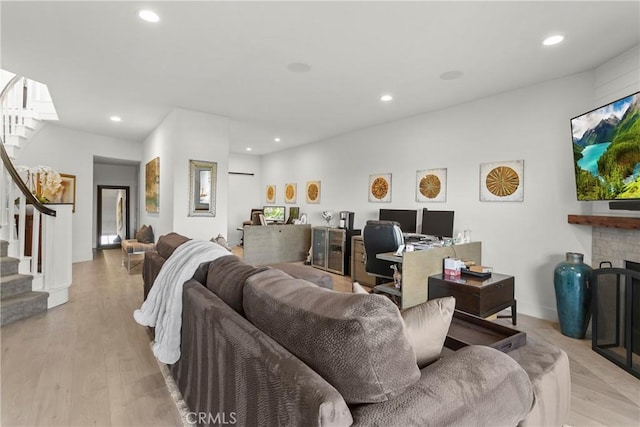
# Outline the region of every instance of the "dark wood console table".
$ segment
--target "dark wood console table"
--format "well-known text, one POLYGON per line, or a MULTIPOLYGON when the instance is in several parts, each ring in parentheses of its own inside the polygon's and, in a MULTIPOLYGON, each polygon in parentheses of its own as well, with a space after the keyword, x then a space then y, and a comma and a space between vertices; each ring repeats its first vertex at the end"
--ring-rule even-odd
POLYGON ((517 304, 514 295, 514 277, 493 272, 489 278, 481 278, 463 275, 460 279, 445 279, 442 274, 430 276, 428 280, 428 300, 450 296, 456 297, 456 309, 468 313, 484 318, 488 317, 510 307, 511 311, 511 316, 497 316, 501 318, 510 317, 513 325, 517 325, 517 304))

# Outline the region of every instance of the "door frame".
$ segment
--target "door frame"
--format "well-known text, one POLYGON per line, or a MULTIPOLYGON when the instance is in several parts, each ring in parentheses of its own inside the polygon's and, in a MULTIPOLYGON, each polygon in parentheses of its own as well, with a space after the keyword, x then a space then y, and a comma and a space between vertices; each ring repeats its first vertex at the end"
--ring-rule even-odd
POLYGON ((96 249, 99 250, 117 248, 121 246, 119 243, 103 245, 100 243, 102 232, 102 189, 124 190, 126 199, 125 204, 126 211, 125 220, 125 237, 129 239, 130 233, 130 186, 101 185, 97 185, 97 221, 96 228, 97 232, 96 241, 96 249))

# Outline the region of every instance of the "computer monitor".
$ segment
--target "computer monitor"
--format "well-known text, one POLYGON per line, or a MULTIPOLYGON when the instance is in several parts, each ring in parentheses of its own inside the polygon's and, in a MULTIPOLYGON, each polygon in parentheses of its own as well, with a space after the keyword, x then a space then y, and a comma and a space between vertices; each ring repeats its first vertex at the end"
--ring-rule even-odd
POLYGON ((295 220, 299 219, 300 208, 298 207, 290 207, 289 210, 289 216, 287 220, 287 224, 293 224, 295 220))
POLYGON ((285 206, 264 206, 263 209, 264 213, 264 217, 266 221, 275 222, 285 222, 285 206))
POLYGON ((453 237, 454 211, 434 211, 423 208, 421 233, 423 234, 435 236, 439 238, 448 237, 453 237))
POLYGON ((398 222, 403 233, 415 233, 417 228, 416 226, 417 222, 417 210, 393 209, 379 209, 379 220, 395 221, 398 222))

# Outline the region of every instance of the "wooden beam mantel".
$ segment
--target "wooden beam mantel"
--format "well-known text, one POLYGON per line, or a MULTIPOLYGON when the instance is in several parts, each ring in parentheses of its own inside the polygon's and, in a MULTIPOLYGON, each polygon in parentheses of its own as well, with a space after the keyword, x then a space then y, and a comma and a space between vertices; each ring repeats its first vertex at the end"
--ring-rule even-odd
POLYGON ((627 229, 636 230, 640 230, 640 217, 630 217, 608 216, 584 215, 574 215, 570 214, 568 217, 568 223, 573 224, 589 225, 595 227, 603 227, 627 229))

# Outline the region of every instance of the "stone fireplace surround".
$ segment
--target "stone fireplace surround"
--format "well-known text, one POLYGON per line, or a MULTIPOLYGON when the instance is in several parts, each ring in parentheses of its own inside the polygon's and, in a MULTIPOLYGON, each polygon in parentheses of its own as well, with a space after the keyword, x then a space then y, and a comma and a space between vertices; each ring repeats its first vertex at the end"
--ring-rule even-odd
POLYGON ((598 227, 593 227, 592 236, 592 268, 599 268, 600 263, 604 261, 610 261, 613 267, 620 268, 625 268, 625 261, 630 261, 640 263, 640 230, 598 227))

